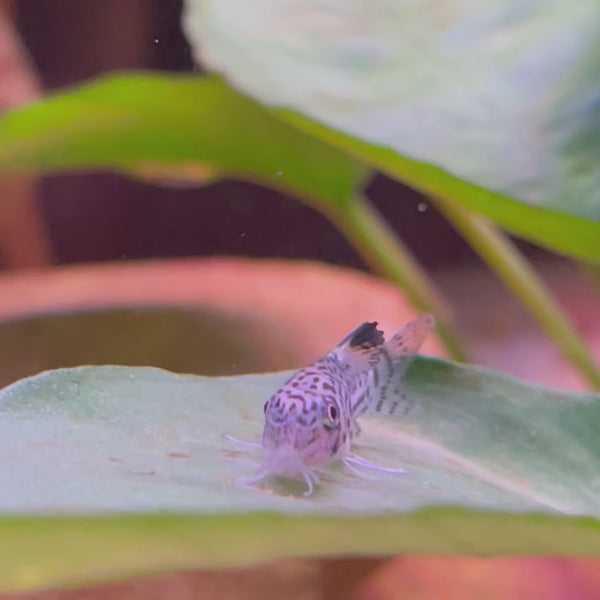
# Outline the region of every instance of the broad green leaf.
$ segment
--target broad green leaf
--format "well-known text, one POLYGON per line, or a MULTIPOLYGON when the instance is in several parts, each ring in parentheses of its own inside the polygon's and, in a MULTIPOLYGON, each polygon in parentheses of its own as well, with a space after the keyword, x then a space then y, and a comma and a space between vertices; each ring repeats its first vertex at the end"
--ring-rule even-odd
POLYGON ((3 485, 0 501, 0 589, 9 591, 178 568, 239 566, 292 555, 387 554, 402 552, 448 554, 600 554, 600 442, 596 433, 600 414, 600 396, 571 394, 531 386, 482 370, 429 359, 418 359, 408 373, 408 389, 413 400, 404 418, 396 420, 363 419, 364 433, 356 450, 370 459, 411 470, 404 476, 371 473, 367 480, 333 467, 311 497, 303 497, 301 483, 277 480, 267 487, 249 487, 240 482, 260 465, 260 451, 238 447, 223 437, 224 432, 247 440, 260 437, 263 400, 280 385, 286 373, 220 378, 184 376, 149 368, 85 367, 47 372, 14 384, 0 393, 0 475, 3 485))
POLYGON ((600 260, 600 130, 597 125, 597 107, 600 97, 597 36, 600 8, 595 0, 570 3, 459 0, 403 2, 338 0, 267 0, 219 2, 215 0, 187 0, 183 24, 199 62, 224 74, 238 88, 270 106, 297 111, 328 127, 315 127, 309 120, 290 117, 289 121, 428 194, 446 196, 490 217, 508 230, 547 247, 582 258, 600 260))
POLYGON ((319 198, 335 205, 346 203, 367 174, 366 169, 340 151, 280 121, 253 101, 233 91, 217 78, 131 74, 111 76, 92 84, 53 96, 0 117, 0 172, 37 171, 55 172, 67 170, 109 168, 149 178, 205 183, 226 174, 264 182, 274 187, 289 189, 309 202, 319 198))

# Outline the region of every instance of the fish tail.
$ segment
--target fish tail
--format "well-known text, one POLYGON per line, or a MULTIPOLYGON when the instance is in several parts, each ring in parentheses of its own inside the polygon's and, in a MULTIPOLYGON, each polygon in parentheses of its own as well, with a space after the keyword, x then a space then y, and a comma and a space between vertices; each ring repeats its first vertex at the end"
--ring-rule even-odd
POLYGON ((413 355, 417 353, 426 337, 433 327, 434 323, 434 319, 432 315, 428 314, 423 314, 403 326, 385 345, 385 347, 392 359, 409 355, 413 355))

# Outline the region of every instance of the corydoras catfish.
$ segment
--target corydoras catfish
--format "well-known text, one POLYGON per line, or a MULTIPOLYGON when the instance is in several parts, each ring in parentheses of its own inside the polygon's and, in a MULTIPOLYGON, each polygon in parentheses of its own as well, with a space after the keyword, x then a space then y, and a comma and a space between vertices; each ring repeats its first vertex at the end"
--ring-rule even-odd
POLYGON ((404 389, 403 377, 412 357, 416 354, 433 324, 432 315, 422 315, 408 323, 386 342, 382 331, 377 328, 377 322, 365 322, 347 336, 329 352, 309 366, 296 372, 264 404, 264 426, 261 444, 265 454, 264 464, 247 483, 255 483, 272 476, 300 478, 306 482, 308 496, 319 479, 314 468, 335 461, 342 461, 347 468, 356 473, 356 466, 391 473, 406 473, 406 470, 388 468, 369 461, 352 452, 352 444, 360 433, 359 418, 366 415, 401 415, 408 409, 410 402, 404 389))

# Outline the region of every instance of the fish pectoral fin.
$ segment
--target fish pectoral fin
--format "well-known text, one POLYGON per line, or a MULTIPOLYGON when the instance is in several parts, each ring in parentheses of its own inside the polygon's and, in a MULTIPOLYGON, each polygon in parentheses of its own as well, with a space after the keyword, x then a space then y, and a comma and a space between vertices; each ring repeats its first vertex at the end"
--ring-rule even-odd
POLYGON ((402 469, 389 468, 374 462, 370 461, 352 453, 350 453, 342 460, 346 465, 352 469, 356 465, 368 469, 381 472, 396 474, 407 474, 409 471, 402 469))

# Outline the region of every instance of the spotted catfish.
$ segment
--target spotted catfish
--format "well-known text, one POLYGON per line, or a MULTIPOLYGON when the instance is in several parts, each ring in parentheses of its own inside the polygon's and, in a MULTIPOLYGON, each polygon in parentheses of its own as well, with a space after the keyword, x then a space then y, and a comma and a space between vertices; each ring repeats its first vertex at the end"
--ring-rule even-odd
POLYGON ((264 405, 265 420, 262 441, 266 459, 256 474, 248 483, 255 483, 272 476, 302 478, 308 487, 306 495, 311 494, 318 477, 313 468, 339 459, 354 473, 356 466, 394 473, 407 473, 403 470, 387 468, 371 462, 352 453, 352 443, 360 433, 358 418, 368 414, 394 415, 405 412, 409 406, 408 398, 402 390, 402 378, 411 358, 418 350, 433 325, 433 318, 429 315, 422 315, 407 324, 386 343, 382 332, 377 327, 377 322, 365 322, 342 340, 334 349, 311 365, 296 372, 264 405))

